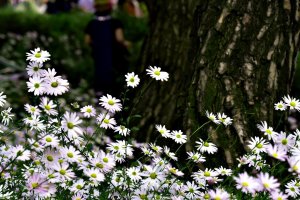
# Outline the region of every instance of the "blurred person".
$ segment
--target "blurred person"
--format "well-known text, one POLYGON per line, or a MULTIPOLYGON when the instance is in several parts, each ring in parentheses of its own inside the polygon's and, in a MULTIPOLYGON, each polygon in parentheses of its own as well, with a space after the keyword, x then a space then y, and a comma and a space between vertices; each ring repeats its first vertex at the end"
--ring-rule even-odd
POLYGON ((94 7, 95 5, 95 15, 93 19, 89 22, 85 30, 85 41, 91 46, 92 50, 92 56, 94 60, 95 70, 95 74, 94 87, 97 92, 100 92, 116 94, 120 91, 120 87, 117 86, 116 80, 118 72, 128 70, 124 59, 124 54, 128 53, 127 49, 131 44, 124 37, 123 31, 123 27, 120 21, 112 18, 111 14, 113 10, 114 4, 109 0, 95 0, 94 7))

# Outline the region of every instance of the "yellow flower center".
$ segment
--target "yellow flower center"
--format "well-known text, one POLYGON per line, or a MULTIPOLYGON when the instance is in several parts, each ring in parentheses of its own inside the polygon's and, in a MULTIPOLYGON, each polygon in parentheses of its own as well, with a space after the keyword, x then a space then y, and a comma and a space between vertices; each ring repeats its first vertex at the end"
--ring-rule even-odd
POLYGON ((287 145, 288 141, 287 139, 283 139, 282 142, 283 145, 287 145))
POLYGON ((246 182, 242 182, 242 186, 244 187, 248 187, 249 185, 250 184, 246 182))
POLYGON ((54 160, 53 157, 54 156, 49 155, 46 157, 48 161, 52 162, 54 160))
POLYGON ((40 87, 40 84, 36 83, 35 82, 34 86, 36 89, 40 87))
POLYGON ((152 173, 150 173, 150 177, 151 179, 155 179, 157 176, 158 175, 154 172, 152 173))
POLYGON ((52 142, 52 139, 49 137, 47 137, 46 140, 46 142, 52 142))
POLYGON ((44 108, 49 111, 51 108, 49 105, 45 105, 44 108))
POLYGON ((73 153, 69 152, 68 154, 67 152, 67 156, 70 158, 73 158, 74 157, 73 153))
POLYGON ((209 177, 211 175, 210 172, 206 171, 205 173, 204 171, 204 176, 207 177, 209 177))
POLYGON ((35 56, 36 58, 40 58, 41 57, 41 53, 36 53, 35 56))
POLYGON ((296 102, 295 101, 291 101, 293 102, 290 102, 290 106, 295 107, 296 106, 296 102))
POLYGON ((66 170, 62 169, 58 172, 62 175, 65 175, 66 174, 66 170))
POLYGON ((269 129, 268 129, 265 131, 266 133, 271 135, 272 133, 273 132, 269 129))
POLYGON ((74 124, 70 122, 68 122, 67 125, 68 129, 73 129, 74 128, 74 124))
POLYGON ((153 73, 158 76, 160 75, 160 70, 159 72, 158 70, 153 73))
POLYGON ((82 185, 77 185, 76 188, 80 190, 81 188, 82 190, 82 185))
POLYGON ((104 167, 104 165, 100 163, 97 163, 96 166, 97 167, 101 169, 105 168, 104 167))
POLYGON ((116 103, 112 100, 109 100, 108 103, 108 104, 112 106, 116 103))
POLYGON ((33 189, 37 188, 39 184, 37 182, 33 182, 31 185, 33 189))
POLYGON ((55 87, 54 88, 58 87, 58 82, 52 82, 51 85, 51 87, 55 87))

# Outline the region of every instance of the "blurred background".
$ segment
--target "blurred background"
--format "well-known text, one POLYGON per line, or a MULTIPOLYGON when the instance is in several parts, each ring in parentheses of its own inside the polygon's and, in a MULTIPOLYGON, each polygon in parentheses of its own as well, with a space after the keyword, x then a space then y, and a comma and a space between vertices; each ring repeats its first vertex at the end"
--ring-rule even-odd
MULTIPOLYGON (((26 60, 25 53, 37 47, 50 52, 51 56, 51 61, 45 64, 55 68, 58 73, 66 75, 71 85, 71 88, 78 88, 73 92, 77 98, 84 96, 84 94, 93 94, 92 85, 94 81, 94 61, 92 57, 92 49, 85 39, 87 25, 95 16, 94 0, 0 0, 0 90, 4 90, 9 98, 13 108, 17 110, 17 105, 21 105, 28 101, 26 95, 26 81, 27 77, 25 69, 27 65, 26 60)), ((144 39, 148 32, 148 12, 144 2, 135 0, 116 0, 108 1, 99 0, 100 4, 109 2, 112 8, 112 18, 118 20, 122 27, 125 39, 131 44, 126 49, 123 55, 126 65, 125 72, 132 71, 137 67, 144 39)), ((116 78, 120 81, 124 81, 124 73, 116 78)))
MULTIPOLYGON (((62 97, 68 102, 87 102, 94 101, 95 92, 92 85, 95 81, 95 61, 90 43, 86 40, 87 26, 96 16, 99 21, 109 20, 105 15, 95 15, 95 2, 105 5, 109 2, 112 12, 108 14, 118 22, 118 27, 121 27, 123 32, 124 50, 121 55, 125 65, 114 78, 120 85, 125 84, 124 77, 125 72, 138 72, 150 65, 157 65, 170 73, 170 80, 165 90, 161 89, 161 85, 155 85, 156 94, 151 90, 137 113, 145 112, 145 107, 149 107, 149 114, 147 119, 151 125, 160 121, 165 123, 174 119, 169 125, 174 125, 179 129, 185 126, 181 119, 185 110, 177 109, 178 105, 185 109, 188 96, 185 85, 191 79, 191 75, 194 71, 194 65, 190 65, 190 58, 197 57, 189 54, 190 46, 196 49, 202 46, 189 43, 191 38, 195 38, 200 41, 197 34, 193 35, 191 26, 195 17, 193 12, 188 12, 194 10, 198 2, 196 1, 192 4, 181 2, 181 4, 172 5, 159 1, 149 1, 154 4, 151 13, 147 10, 146 3, 142 0, 0 0, 0 91, 4 90, 12 107, 18 115, 22 115, 23 107, 19 107, 30 101, 26 86, 27 74, 25 69, 27 65, 25 53, 37 47, 50 52, 52 60, 45 65, 53 67, 61 75, 65 75, 71 85, 72 91, 62 97), (172 98, 172 92, 178 94, 180 98, 172 98), (151 26, 151 35, 144 45, 145 38, 149 35, 151 26), (174 113, 180 116, 177 122, 174 113), (152 109, 151 105, 155 105, 157 109, 152 109), (165 110, 170 111, 168 115, 164 113, 165 110), (164 116, 169 119, 158 119, 164 116), (159 97, 168 96, 163 100, 159 97), (157 105, 157 98, 161 104, 157 105), (178 83, 178 87, 172 87, 178 83)), ((296 70, 290 96, 300 99, 300 70, 296 70)), ((291 113, 289 120, 292 130, 299 125, 299 117, 297 113, 291 113)), ((197 109, 195 117, 196 122, 200 121, 197 109)), ((195 14, 201 14, 202 10, 196 10, 195 14)), ((300 64, 300 59, 298 55, 297 68, 300 64)), ((196 15, 200 18, 204 16, 196 15)), ((207 27, 212 24, 207 23, 207 27)), ((219 94, 219 91, 214 94, 219 94)))

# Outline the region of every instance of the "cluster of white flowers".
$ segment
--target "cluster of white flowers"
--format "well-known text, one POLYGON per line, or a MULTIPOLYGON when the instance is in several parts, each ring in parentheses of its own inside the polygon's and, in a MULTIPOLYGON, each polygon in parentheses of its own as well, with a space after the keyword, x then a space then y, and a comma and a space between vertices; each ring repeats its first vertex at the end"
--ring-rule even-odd
POLYGON ((207 111, 206 110, 206 115, 210 120, 216 124, 222 124, 226 126, 231 125, 232 123, 232 119, 223 113, 218 113, 216 114, 210 113, 207 111))
POLYGON ((300 182, 299 178, 300 172, 300 131, 297 129, 294 133, 279 132, 281 133, 275 132, 273 128, 269 126, 266 121, 264 121, 257 125, 258 128, 267 138, 259 137, 254 137, 250 139, 248 146, 250 150, 249 154, 244 155, 238 159, 240 164, 238 165, 243 167, 247 166, 256 170, 261 171, 256 177, 251 176, 246 172, 238 174, 234 179, 236 182, 236 188, 247 194, 251 194, 254 198, 256 194, 264 191, 269 193, 269 198, 274 200, 283 199, 285 200, 293 198, 298 199, 300 196, 300 182), (276 160, 279 164, 285 162, 289 165, 288 171, 293 174, 287 183, 285 182, 284 191, 281 190, 282 185, 280 185, 280 181, 270 174, 272 167, 271 165, 267 163, 266 156, 268 156, 276 160))
POLYGON ((286 96, 284 96, 281 101, 280 101, 274 105, 275 110, 279 110, 283 111, 287 109, 288 107, 291 110, 295 110, 299 111, 300 109, 300 101, 298 99, 291 97, 288 95, 286 96))
POLYGON ((46 51, 39 49, 41 48, 37 48, 34 50, 30 52, 32 53, 27 53, 28 58, 26 59, 31 61, 27 67, 27 72, 29 76, 29 82, 27 82, 28 91, 33 93, 37 96, 45 94, 50 95, 56 95, 54 96, 60 95, 68 91, 69 87, 69 85, 68 81, 64 79, 60 76, 56 76, 56 72, 55 69, 43 69, 43 63, 48 60, 50 59, 50 54, 46 51))
MULTIPOLYGON (((54 69, 43 69, 43 63, 50 59, 50 54, 38 48, 27 54, 27 60, 31 61, 27 68, 29 77, 28 90, 38 96, 33 104, 25 104, 26 115, 23 119, 23 128, 18 124, 17 130, 10 128, 13 115, 3 92, 0 92, 0 106, 2 110, 0 114, 0 139, 4 142, 0 144, 0 199, 52 199, 56 198, 77 200, 94 199, 169 199, 173 200, 194 199, 206 199, 217 200, 266 198, 276 200, 299 199, 300 193, 300 130, 291 133, 283 132, 278 133, 264 121, 257 125, 258 129, 263 133, 264 137, 252 137, 248 144, 249 152, 238 159, 239 163, 237 170, 228 169, 224 167, 208 168, 204 165, 218 150, 217 146, 208 139, 204 140, 200 138, 196 140, 194 149, 188 152, 186 158, 176 155, 180 148, 201 128, 212 121, 216 124, 227 126, 232 124, 232 119, 223 113, 214 114, 205 111, 209 121, 190 134, 185 134, 180 130, 168 130, 165 125, 155 125, 156 130, 163 139, 174 141, 174 145, 158 145, 162 142, 139 143, 128 137, 135 131, 130 125, 130 116, 126 119, 119 120, 117 113, 127 106, 123 101, 108 94, 101 96, 99 100, 99 106, 92 105, 78 106, 73 110, 67 106, 61 106, 59 99, 51 97, 60 95, 68 91, 68 82, 57 75, 54 69), (278 164, 285 163, 288 168, 285 172, 290 173, 281 186, 281 180, 273 174, 278 164), (17 142, 7 142, 6 134, 18 131, 20 137, 17 142), (268 164, 267 156, 277 165, 268 164), (106 135, 116 134, 112 139, 106 135), (141 154, 138 160, 134 157, 141 154)), ((156 80, 167 81, 169 77, 168 73, 163 71, 158 67, 149 67, 146 73, 156 80)), ((278 108, 288 108, 298 110, 299 101, 288 96, 283 98, 278 108)), ((139 77, 132 72, 125 75, 127 87, 136 87, 140 81, 139 77)))

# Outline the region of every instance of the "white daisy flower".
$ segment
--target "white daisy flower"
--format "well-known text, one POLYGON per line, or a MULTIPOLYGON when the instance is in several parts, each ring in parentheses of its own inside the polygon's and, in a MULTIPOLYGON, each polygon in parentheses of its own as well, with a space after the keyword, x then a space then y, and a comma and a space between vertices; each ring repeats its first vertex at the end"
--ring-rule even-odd
POLYGON ((187 138, 186 134, 185 136, 181 130, 177 130, 179 131, 172 131, 171 134, 171 138, 177 143, 181 144, 186 143, 187 138))
POLYGON ((269 140, 274 139, 275 139, 278 133, 272 130, 274 129, 272 127, 268 127, 267 123, 268 122, 264 121, 262 122, 260 123, 262 124, 258 124, 257 127, 261 132, 264 132, 264 135, 267 135, 269 140))
POLYGON ((79 151, 78 151, 72 146, 68 146, 70 147, 63 147, 59 149, 61 156, 65 159, 70 163, 76 162, 80 159, 82 159, 79 151))
POLYGON ((23 161, 31 159, 30 158, 30 156, 31 154, 29 150, 25 150, 23 146, 19 145, 15 147, 13 147, 11 148, 11 152, 12 158, 23 161))
POLYGON ((83 190, 83 189, 86 184, 84 180, 82 179, 80 179, 74 183, 70 188, 70 191, 74 192, 75 193, 76 193, 83 190))
POLYGON ((267 149, 267 153, 270 154, 268 155, 282 161, 285 161, 287 157, 287 151, 283 148, 277 145, 272 146, 271 144, 269 145, 268 145, 266 149, 267 149))
POLYGON ((272 176, 271 176, 267 173, 265 173, 261 172, 258 176, 258 180, 263 190, 266 190, 270 192, 273 191, 277 190, 279 188, 280 184, 279 184, 277 179, 272 176))
POLYGON ((169 166, 167 166, 167 170, 171 173, 175 175, 180 177, 184 175, 184 173, 176 168, 169 166))
POLYGON ((298 182, 293 180, 293 181, 288 182, 285 186, 286 187, 285 192, 290 196, 294 198, 298 197, 300 195, 300 191, 299 186, 296 185, 300 184, 298 182))
POLYGON ((59 159, 60 155, 59 152, 52 150, 48 148, 44 151, 41 161, 45 164, 45 166, 48 168, 52 168, 54 163, 57 163, 59 159))
POLYGON ((274 106, 275 110, 279 110, 283 111, 286 110, 287 107, 285 103, 282 102, 284 101, 281 101, 277 103, 276 102, 274 106))
POLYGON ((41 48, 37 48, 35 49, 30 51, 30 53, 26 53, 27 57, 27 59, 26 60, 42 63, 48 60, 50 60, 50 56, 49 52, 39 49, 41 48))
POLYGON ((99 104, 105 108, 107 110, 112 113, 114 113, 122 110, 122 106, 120 102, 121 102, 120 100, 113 97, 111 95, 107 94, 107 96, 103 96, 99 99, 100 103, 99 104))
POLYGON ((42 70, 43 64, 44 63, 36 62, 30 62, 26 69, 27 71, 27 73, 30 77, 35 76, 39 77, 43 77, 44 75, 45 70, 43 68, 42 70))
POLYGON ((56 116, 58 114, 57 110, 54 109, 58 106, 57 105, 53 103, 53 101, 46 97, 42 97, 41 100, 41 102, 39 106, 43 109, 46 114, 56 116))
POLYGON ((102 173, 97 169, 92 168, 90 169, 86 169, 84 172, 89 178, 92 183, 92 185, 96 186, 101 182, 103 182, 105 178, 103 174, 104 173, 102 173))
POLYGON ((187 199, 195 199, 200 197, 200 187, 197 186, 194 181, 190 182, 189 181, 186 183, 187 184, 183 186, 183 191, 185 194, 187 199))
POLYGON ((39 115, 41 111, 37 106, 33 106, 28 104, 24 104, 26 105, 24 106, 26 111, 30 114, 33 115, 39 115))
POLYGON ((207 142, 208 141, 203 141, 202 139, 198 139, 200 140, 195 143, 199 145, 195 146, 197 147, 197 150, 201 152, 201 153, 206 152, 210 154, 215 154, 213 153, 217 152, 218 149, 215 144, 207 142))
POLYGON ((223 113, 218 113, 217 116, 218 120, 226 126, 230 125, 231 123, 232 125, 232 119, 223 113))
POLYGON ((295 146, 296 140, 296 136, 292 134, 290 134, 287 136, 285 132, 282 132, 276 136, 275 139, 275 143, 281 147, 286 150, 288 150, 293 147, 295 146))
POLYGON ((119 125, 121 126, 118 126, 114 128, 114 132, 115 132, 123 136, 126 136, 130 134, 130 130, 124 126, 123 125, 119 125))
POLYGON ((217 119, 216 115, 212 113, 209 113, 207 110, 206 112, 206 117, 210 120, 217 124, 220 124, 221 122, 221 121, 217 119))
POLYGON ((300 174, 300 160, 299 160, 295 157, 289 157, 287 160, 290 166, 291 167, 287 170, 290 172, 297 172, 295 173, 300 174))
POLYGON ((48 69, 44 71, 43 77, 48 78, 52 78, 56 77, 57 72, 56 72, 54 68, 48 68, 48 69))
POLYGON ((250 176, 245 172, 237 175, 239 176, 237 177, 233 177, 233 178, 236 182, 236 187, 237 189, 243 191, 241 192, 248 193, 255 194, 255 193, 260 187, 258 183, 257 185, 257 180, 254 178, 250 176))
POLYGON ((171 149, 166 146, 164 146, 164 152, 167 156, 173 160, 177 161, 179 159, 175 156, 177 155, 169 150, 171 149))
POLYGON ((63 130, 67 132, 68 132, 68 137, 74 139, 74 138, 78 138, 78 136, 83 134, 83 133, 82 129, 78 126, 82 121, 76 114, 77 113, 72 113, 66 112, 64 115, 62 122, 61 122, 63 130))
POLYGON ((90 105, 86 106, 83 107, 83 109, 82 107, 80 111, 83 113, 84 117, 88 118, 93 117, 96 115, 96 111, 94 107, 90 105))
POLYGON ((59 144, 59 139, 57 138, 58 137, 52 134, 44 136, 40 142, 46 147, 49 146, 53 147, 57 147, 59 144))
POLYGON ((289 195, 288 195, 284 193, 279 191, 276 191, 271 193, 271 198, 274 200, 288 200, 289 199, 289 195))
POLYGON ((132 73, 129 73, 125 75, 127 84, 127 87, 131 87, 133 88, 137 86, 139 84, 140 80, 137 74, 136 76, 133 71, 132 73))
POLYGON ((157 153, 158 154, 160 154, 162 152, 163 148, 155 144, 151 143, 149 145, 151 149, 157 153))
POLYGON ((162 137, 168 138, 171 137, 170 131, 166 129, 165 125, 155 125, 156 130, 162 135, 162 137))
POLYGON ((42 152, 44 150, 44 146, 39 142, 35 141, 37 140, 32 139, 28 139, 29 145, 30 143, 31 148, 37 152, 42 152))
POLYGON ((0 107, 3 107, 5 105, 6 101, 5 98, 6 100, 6 95, 3 94, 3 92, 0 92, 0 107))
POLYGON ((160 166, 156 166, 154 167, 146 165, 144 166, 145 170, 145 171, 142 172, 141 176, 145 177, 144 178, 142 181, 142 184, 149 188, 150 190, 154 190, 159 188, 161 184, 161 183, 165 181, 166 175, 163 170, 162 170, 160 166))
POLYGON ((69 85, 68 81, 61 78, 57 76, 55 77, 46 78, 44 79, 46 90, 45 92, 49 95, 55 95, 53 96, 61 95, 69 90, 69 85))
POLYGON ((232 170, 231 169, 227 169, 222 166, 218 168, 215 168, 215 169, 220 175, 225 176, 230 176, 232 174, 232 170))
POLYGON ((90 161, 92 165, 100 170, 101 172, 106 173, 110 172, 114 167, 115 167, 116 163, 112 154, 106 153, 105 152, 101 150, 100 152, 95 154, 95 158, 91 159, 90 161))
POLYGON ((140 170, 138 169, 140 168, 134 167, 130 167, 132 168, 128 168, 126 171, 127 176, 134 182, 136 182, 142 179, 140 170))
POLYGON ((149 69, 146 69, 148 75, 149 75, 153 78, 157 80, 164 81, 168 81, 169 76, 170 75, 166 72, 161 71, 161 68, 159 67, 153 66, 155 67, 149 66, 149 69))
POLYGON ((288 106, 289 106, 291 110, 295 109, 299 111, 300 109, 300 103, 298 99, 290 97, 289 95, 286 96, 285 97, 284 95, 283 100, 287 107, 288 106))
POLYGON ((97 121, 101 128, 108 129, 108 128, 110 129, 114 129, 114 127, 116 124, 116 122, 114 118, 111 118, 109 114, 104 114, 102 113, 98 115, 97 120, 97 121))
POLYGON ((34 95, 38 96, 39 95, 43 95, 45 91, 46 87, 45 89, 45 84, 42 78, 41 78, 37 76, 34 76, 29 78, 29 82, 25 82, 27 83, 28 91, 29 92, 34 92, 34 95))
POLYGON ((0 116, 2 116, 2 118, 1 122, 6 126, 8 126, 10 122, 11 121, 13 116, 15 115, 13 114, 11 114, 11 112, 12 108, 10 107, 5 110, 1 111, 0 116))
POLYGON ((249 146, 250 150, 256 154, 258 154, 262 152, 266 152, 266 147, 269 143, 264 140, 263 138, 255 137, 253 138, 252 136, 251 141, 249 141, 248 148, 249 146))
POLYGON ((205 157, 202 156, 202 155, 197 152, 196 153, 194 152, 187 152, 188 156, 189 156, 188 159, 191 160, 196 163, 200 163, 205 162, 205 157))
POLYGON ((215 190, 209 190, 208 192, 209 194, 211 199, 214 200, 229 200, 230 198, 230 196, 225 190, 218 188, 215 190))
POLYGON ((55 162, 51 168, 57 172, 54 173, 54 177, 55 175, 60 181, 58 182, 62 182, 67 180, 69 181, 76 177, 74 171, 73 173, 72 169, 69 169, 69 164, 65 162, 61 163, 57 162, 56 164, 55 162))
POLYGON ((148 148, 144 146, 142 147, 141 148, 141 149, 144 154, 145 155, 150 157, 154 157, 156 155, 155 152, 148 148))
POLYGON ((39 115, 32 115, 28 117, 23 119, 24 123, 30 126, 30 130, 34 130, 41 131, 45 129, 46 127, 43 120, 40 120, 40 119, 39 115))

